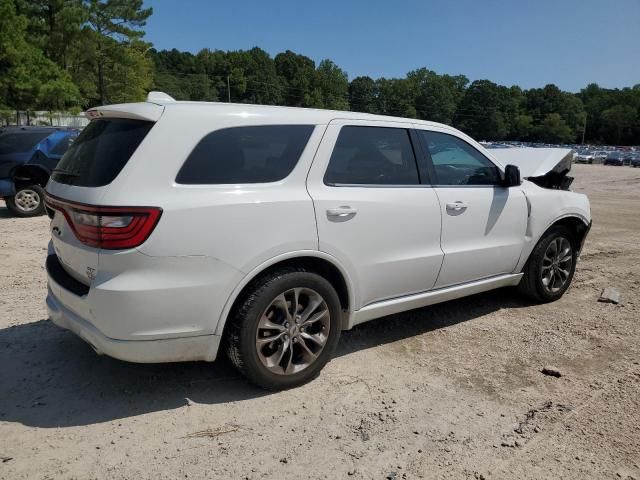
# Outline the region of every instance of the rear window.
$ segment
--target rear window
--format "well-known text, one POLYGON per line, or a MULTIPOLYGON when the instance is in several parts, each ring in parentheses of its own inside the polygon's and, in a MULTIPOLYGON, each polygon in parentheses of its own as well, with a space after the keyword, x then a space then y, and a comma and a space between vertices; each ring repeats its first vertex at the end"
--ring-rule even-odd
POLYGON ((187 159, 177 175, 176 182, 182 184, 219 184, 264 183, 282 180, 291 172, 297 163, 314 129, 314 125, 270 125, 264 126, 235 127, 218 130, 208 134, 198 143, 187 159))
POLYGON ((41 141, 53 132, 17 132, 15 133, 5 133, 0 135, 0 155, 14 154, 27 152, 36 146, 41 141))
POLYGON ((64 137, 48 152, 52 155, 63 155, 68 149, 72 143, 76 136, 71 134, 64 137))
POLYGON ((99 119, 91 122, 73 142, 54 170, 52 177, 56 182, 71 185, 89 187, 99 187, 111 183, 121 171, 154 124, 153 122, 127 119, 99 119))

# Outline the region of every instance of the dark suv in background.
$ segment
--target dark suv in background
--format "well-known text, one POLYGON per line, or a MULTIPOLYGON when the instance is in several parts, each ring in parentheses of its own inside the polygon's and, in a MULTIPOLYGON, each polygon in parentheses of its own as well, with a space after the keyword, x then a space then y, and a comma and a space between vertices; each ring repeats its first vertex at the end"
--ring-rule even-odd
POLYGON ((44 214, 44 188, 53 170, 70 145, 79 133, 78 129, 58 127, 1 127, 0 132, 0 198, 4 198, 7 206, 15 215, 22 217, 29 217, 44 214))

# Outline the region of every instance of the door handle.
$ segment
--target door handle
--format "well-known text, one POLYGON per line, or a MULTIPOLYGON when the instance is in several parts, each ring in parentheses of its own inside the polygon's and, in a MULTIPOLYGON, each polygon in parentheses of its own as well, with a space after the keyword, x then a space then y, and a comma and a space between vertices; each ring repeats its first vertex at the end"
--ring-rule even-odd
POLYGON ((356 209, 349 206, 340 206, 340 207, 326 210, 327 218, 341 220, 349 219, 356 215, 357 211, 356 209))
POLYGON ((461 212, 467 209, 468 208, 468 204, 464 202, 458 201, 451 203, 447 203, 446 206, 447 210, 451 210, 455 212, 461 212))

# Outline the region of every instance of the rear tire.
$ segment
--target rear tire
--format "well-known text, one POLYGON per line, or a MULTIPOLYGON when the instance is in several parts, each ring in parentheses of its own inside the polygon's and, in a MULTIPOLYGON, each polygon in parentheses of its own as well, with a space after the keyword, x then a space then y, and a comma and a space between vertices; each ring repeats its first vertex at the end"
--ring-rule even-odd
POLYGON ((532 252, 523 270, 524 275, 518 286, 519 292, 535 302, 544 303, 555 301, 561 297, 569 287, 575 272, 577 256, 575 245, 571 231, 563 226, 554 226, 544 234, 532 252))
POLYGON ((9 210, 15 215, 19 217, 31 217, 43 215, 45 210, 44 203, 45 191, 40 185, 34 184, 21 185, 16 187, 16 195, 6 198, 6 204, 9 210))
POLYGON ((250 284, 244 296, 239 299, 230 316, 225 339, 229 359, 251 383, 269 390, 283 390, 301 385, 316 377, 320 371, 331 358, 339 339, 341 327, 341 308, 339 298, 334 288, 324 277, 299 267, 291 267, 277 270, 259 278, 250 284))

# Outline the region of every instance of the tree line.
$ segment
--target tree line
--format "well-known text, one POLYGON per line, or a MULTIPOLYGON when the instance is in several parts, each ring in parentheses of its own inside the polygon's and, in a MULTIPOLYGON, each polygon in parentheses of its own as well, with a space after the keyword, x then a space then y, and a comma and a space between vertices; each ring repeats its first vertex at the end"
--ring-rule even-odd
POLYGON ((204 49, 195 54, 174 49, 158 51, 145 41, 143 28, 153 9, 143 7, 143 0, 0 0, 0 109, 9 110, 47 109, 77 111, 98 105, 143 100, 148 90, 161 90, 180 100, 224 101, 347 110, 430 120, 453 125, 477 139, 537 141, 549 143, 585 143, 640 144, 640 84, 622 89, 607 89, 591 83, 577 93, 565 92, 552 84, 526 90, 516 86, 503 86, 488 80, 471 81, 463 75, 439 74, 426 68, 417 68, 402 78, 371 78, 363 75, 349 80, 347 73, 328 58, 317 63, 310 58, 289 50, 272 56, 258 47, 248 50, 228 51, 204 49))

